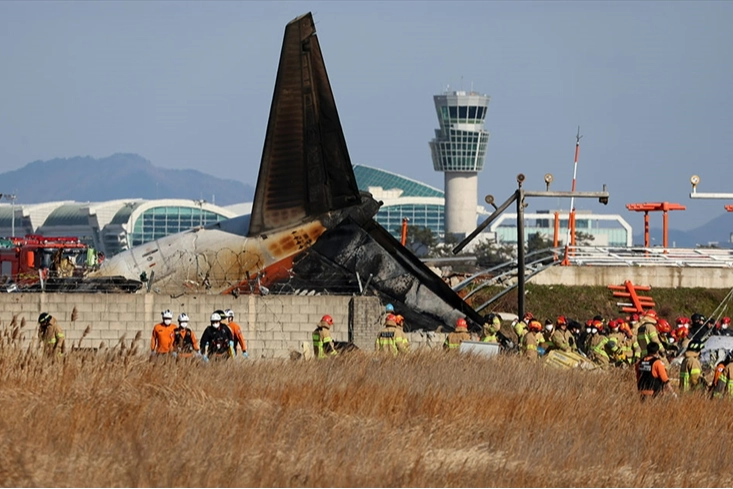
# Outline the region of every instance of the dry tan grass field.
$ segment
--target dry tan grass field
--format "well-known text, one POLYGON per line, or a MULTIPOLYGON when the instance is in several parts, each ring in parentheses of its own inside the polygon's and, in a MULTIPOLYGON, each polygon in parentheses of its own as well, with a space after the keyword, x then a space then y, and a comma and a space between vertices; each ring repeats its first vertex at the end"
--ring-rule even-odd
POLYGON ((579 486, 733 486, 733 468, 729 456, 733 434, 733 402, 692 397, 639 403, 631 371, 561 371, 508 356, 488 359, 438 352, 415 353, 405 358, 383 358, 360 352, 324 361, 238 361, 204 364, 194 361, 153 362, 134 352, 117 349, 91 356, 75 352, 60 360, 42 358, 36 352, 14 346, 6 329, 0 359, 0 481, 7 486, 579 486))

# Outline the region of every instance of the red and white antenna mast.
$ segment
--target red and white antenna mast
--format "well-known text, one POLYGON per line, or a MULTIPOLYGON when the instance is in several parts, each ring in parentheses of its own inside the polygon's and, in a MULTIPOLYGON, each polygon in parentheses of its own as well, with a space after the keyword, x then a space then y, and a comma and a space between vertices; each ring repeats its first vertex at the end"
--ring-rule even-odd
MULTIPOLYGON (((575 218, 574 195, 572 195, 570 203, 570 209, 568 219, 568 230, 565 248, 565 258, 563 262, 564 266, 568 264, 568 246, 575 246, 575 218)), ((578 125, 578 130, 576 136, 576 143, 574 159, 574 165, 571 192, 576 192, 576 182, 578 161, 579 157, 580 141, 582 137, 580 134, 580 128, 578 125)))

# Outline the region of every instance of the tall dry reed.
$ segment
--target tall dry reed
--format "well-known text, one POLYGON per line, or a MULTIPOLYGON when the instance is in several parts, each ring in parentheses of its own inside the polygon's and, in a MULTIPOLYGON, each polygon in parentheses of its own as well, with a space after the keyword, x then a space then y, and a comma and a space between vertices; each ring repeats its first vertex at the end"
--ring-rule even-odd
POLYGON ((64 359, 43 358, 34 348, 18 348, 12 337, 15 325, 0 336, 0 481, 11 486, 498 486, 731 486, 733 473, 726 460, 733 429, 733 403, 692 397, 641 404, 636 397, 632 372, 559 371, 513 357, 486 359, 435 352, 416 353, 404 358, 382 358, 359 352, 340 358, 318 361, 241 361, 235 362, 149 361, 127 345, 92 354, 71 351, 64 359))

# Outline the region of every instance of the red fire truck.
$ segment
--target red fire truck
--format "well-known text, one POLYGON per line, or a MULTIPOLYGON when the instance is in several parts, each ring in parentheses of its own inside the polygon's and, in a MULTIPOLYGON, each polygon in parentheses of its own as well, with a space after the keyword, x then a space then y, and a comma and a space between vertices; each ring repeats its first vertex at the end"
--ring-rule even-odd
POLYGON ((3 283, 10 285, 14 284, 18 287, 25 287, 36 283, 43 279, 56 278, 79 277, 83 275, 88 265, 87 251, 88 246, 75 237, 48 237, 37 235, 27 235, 24 237, 0 238, 0 271, 3 283))

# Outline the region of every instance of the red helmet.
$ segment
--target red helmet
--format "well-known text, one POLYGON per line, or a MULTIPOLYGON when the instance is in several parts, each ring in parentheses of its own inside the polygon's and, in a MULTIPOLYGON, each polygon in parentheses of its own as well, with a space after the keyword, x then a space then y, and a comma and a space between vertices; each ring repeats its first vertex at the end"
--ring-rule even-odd
POLYGON ((671 333, 672 331, 671 325, 664 319, 661 318, 657 320, 657 329, 659 333, 671 333))
POLYGON ((618 329, 619 327, 618 321, 616 320, 610 320, 608 324, 609 329, 618 329))
POLYGON ((459 318, 458 320, 457 318, 455 329, 458 330, 466 330, 467 328, 467 324, 465 319, 463 318, 459 318))
POLYGON ((556 323, 558 326, 563 325, 567 325, 567 321, 565 317, 565 316, 562 316, 562 315, 557 318, 556 323))
POLYGON ((523 318, 523 321, 528 322, 526 321, 530 321, 535 318, 531 312, 526 312, 523 318))
POLYGON ((635 322, 637 322, 639 319, 639 314, 637 313, 632 313, 630 317, 630 321, 635 322))
POLYGON ((392 322, 396 324, 396 317, 394 314, 390 313, 386 315, 385 322, 392 322))
POLYGON ((689 328, 691 321, 689 318, 685 317, 678 317, 675 321, 677 325, 682 327, 689 328))
POLYGON ((731 318, 729 317, 725 317, 721 319, 721 324, 731 324, 731 318))
POLYGON ((329 325, 333 325, 333 318, 329 315, 324 315, 321 320, 322 323, 325 323, 329 325))
POLYGON ((657 319, 658 317, 656 311, 652 309, 648 310, 643 314, 645 315, 652 318, 657 319))

